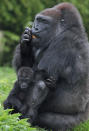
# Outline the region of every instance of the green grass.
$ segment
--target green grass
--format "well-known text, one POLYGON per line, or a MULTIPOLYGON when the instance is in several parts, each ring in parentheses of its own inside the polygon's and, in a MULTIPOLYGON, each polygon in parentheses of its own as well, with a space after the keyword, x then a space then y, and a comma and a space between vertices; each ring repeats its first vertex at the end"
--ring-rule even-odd
MULTIPOLYGON (((15 83, 16 78, 15 71, 14 73, 13 69, 7 67, 1 68, 0 66, 0 131, 38 131, 38 130, 42 131, 42 129, 39 129, 30 127, 30 125, 31 124, 27 123, 27 119, 19 120, 18 117, 20 114, 14 114, 12 115, 8 114, 8 111, 10 110, 3 110, 3 101, 5 100, 13 86, 14 81, 15 83)), ((75 131, 89 131, 89 121, 86 122, 82 124, 81 124, 74 129, 72 130, 75 131)))

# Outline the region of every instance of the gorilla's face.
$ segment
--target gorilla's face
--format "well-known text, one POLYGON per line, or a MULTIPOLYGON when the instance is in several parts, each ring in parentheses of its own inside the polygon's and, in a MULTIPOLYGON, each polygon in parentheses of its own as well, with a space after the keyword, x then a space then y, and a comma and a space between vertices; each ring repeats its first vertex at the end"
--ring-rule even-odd
POLYGON ((79 14, 74 7, 72 10, 72 7, 68 5, 64 6, 60 4, 61 5, 56 6, 52 8, 47 9, 43 11, 37 15, 36 15, 32 29, 32 35, 36 36, 34 37, 36 38, 32 39, 33 47, 34 45, 39 48, 42 47, 42 48, 46 47, 54 40, 55 43, 55 40, 61 37, 60 34, 64 33, 67 30, 73 27, 78 27, 83 24, 81 24, 81 19, 79 14))
POLYGON ((54 19, 53 21, 52 17, 40 14, 38 14, 35 18, 35 19, 32 29, 32 34, 35 36, 37 36, 32 40, 35 46, 39 48, 39 47, 43 46, 47 46, 49 43, 53 35, 51 34, 53 34, 54 24, 54 19), (46 45, 44 45, 45 42, 46 45))

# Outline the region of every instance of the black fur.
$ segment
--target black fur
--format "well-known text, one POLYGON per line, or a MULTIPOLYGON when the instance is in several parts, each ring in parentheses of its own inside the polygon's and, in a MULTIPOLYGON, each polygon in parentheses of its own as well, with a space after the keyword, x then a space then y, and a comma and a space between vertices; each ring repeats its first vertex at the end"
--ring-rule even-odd
POLYGON ((33 122, 38 115, 38 110, 40 106, 47 96, 49 92, 49 88, 46 86, 45 81, 48 77, 47 73, 46 73, 43 71, 36 71, 35 74, 35 76, 33 76, 33 80, 34 79, 32 83, 33 83, 32 88, 31 86, 30 92, 27 93, 27 98, 24 99, 26 99, 25 102, 24 106, 21 108, 21 112, 22 114, 21 118, 30 118, 29 121, 31 123, 33 122))
POLYGON ((18 72, 18 77, 17 75, 18 79, 15 83, 14 86, 14 87, 10 93, 8 97, 4 102, 4 109, 11 108, 12 108, 15 110, 11 112, 13 113, 18 112, 20 112, 23 107, 23 106, 25 103, 27 107, 26 101, 27 103, 27 93, 29 96, 30 89, 32 85, 31 83, 33 78, 33 72, 31 68, 29 67, 22 67, 18 72))
POLYGON ((40 107, 38 111, 38 116, 36 120, 34 120, 33 125, 37 125, 41 127, 56 129, 59 129, 65 131, 65 130, 73 127, 81 122, 86 120, 89 119, 89 84, 89 45, 85 30, 83 26, 81 17, 79 13, 75 7, 72 4, 68 3, 63 3, 48 9, 47 9, 38 14, 35 18, 34 24, 31 30, 27 27, 26 29, 21 40, 20 47, 18 48, 17 46, 16 52, 14 58, 14 65, 17 71, 23 66, 28 66, 33 67, 34 73, 36 69, 43 70, 45 70, 48 74, 48 75, 53 77, 56 81, 56 87, 53 92, 49 91, 48 95, 44 102, 40 105, 40 107), (31 38, 33 37, 29 37, 31 33, 37 37, 34 39, 31 38))
POLYGON ((49 90, 49 88, 45 85, 48 84, 49 84, 49 80, 48 80, 47 80, 48 76, 48 74, 44 71, 35 71, 35 75, 30 67, 23 67, 19 69, 18 74, 18 80, 15 82, 14 87, 10 93, 8 97, 4 102, 4 109, 11 108, 15 109, 10 113, 15 113, 19 112, 23 114, 19 117, 22 118, 30 118, 29 121, 31 124, 37 115, 37 112, 40 106, 40 105, 44 100, 48 94, 49 90), (46 82, 45 82, 46 80, 48 81, 46 82))

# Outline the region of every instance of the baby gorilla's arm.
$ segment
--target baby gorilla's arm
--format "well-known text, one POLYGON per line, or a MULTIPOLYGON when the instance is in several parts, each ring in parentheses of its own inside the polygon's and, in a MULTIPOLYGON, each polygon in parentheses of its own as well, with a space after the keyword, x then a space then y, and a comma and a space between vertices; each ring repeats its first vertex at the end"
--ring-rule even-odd
POLYGON ((22 105, 19 99, 18 100, 18 96, 17 96, 19 92, 19 88, 18 85, 19 87, 17 80, 14 85, 14 87, 11 91, 9 95, 5 101, 4 102, 4 109, 9 109, 13 108, 18 110, 19 112, 19 108, 20 109, 22 105))

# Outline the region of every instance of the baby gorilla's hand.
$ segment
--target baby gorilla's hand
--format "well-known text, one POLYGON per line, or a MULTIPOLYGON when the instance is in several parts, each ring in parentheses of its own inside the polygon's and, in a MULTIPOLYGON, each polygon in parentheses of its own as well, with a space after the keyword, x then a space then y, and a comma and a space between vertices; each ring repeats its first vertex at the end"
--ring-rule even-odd
POLYGON ((28 27, 26 27, 24 33, 22 35, 21 40, 21 44, 24 44, 25 42, 25 44, 30 42, 32 38, 32 33, 30 28, 28 27))
POLYGON ((37 115, 38 114, 36 109, 33 109, 31 107, 25 115, 26 118, 29 118, 28 121, 30 124, 33 123, 34 120, 36 119, 37 115))

